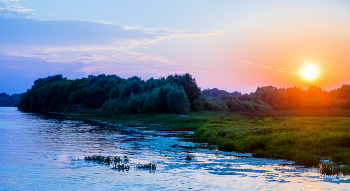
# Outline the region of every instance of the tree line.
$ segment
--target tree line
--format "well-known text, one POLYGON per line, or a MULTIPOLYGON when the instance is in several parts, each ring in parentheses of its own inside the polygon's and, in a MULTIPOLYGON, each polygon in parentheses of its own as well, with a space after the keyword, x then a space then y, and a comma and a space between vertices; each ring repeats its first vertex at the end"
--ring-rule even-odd
POLYGON ((145 81, 136 76, 125 79, 115 75, 108 75, 103 74, 96 76, 91 75, 86 78, 71 80, 65 78, 61 75, 50 76, 46 78, 39 78, 29 90, 21 95, 21 100, 17 107, 21 110, 28 112, 42 112, 65 111, 78 111, 95 110, 102 113, 111 114, 165 113, 185 113, 191 111, 197 111, 202 109, 200 101, 201 92, 197 85, 195 80, 190 74, 178 75, 170 75, 166 78, 163 77, 158 79, 151 78, 145 81))
POLYGON ((241 112, 264 111, 275 109, 320 109, 334 107, 350 108, 349 99, 350 85, 344 85, 340 88, 327 92, 316 86, 312 86, 306 90, 299 88, 279 88, 271 86, 262 87, 258 87, 256 91, 249 94, 242 94, 239 92, 230 93, 226 91, 214 88, 201 91, 197 84, 195 79, 189 73, 181 75, 177 74, 157 79, 151 78, 147 80, 143 80, 136 76, 125 79, 115 75, 107 75, 103 74, 96 76, 91 75, 86 78, 72 80, 65 78, 61 75, 55 75, 37 79, 32 87, 22 94, 18 107, 21 111, 31 112, 78 111, 91 111, 107 114, 136 114, 159 113, 186 113, 192 111, 222 111, 241 112))
POLYGON ((230 93, 223 90, 213 89, 203 90, 202 92, 207 96, 209 105, 204 105, 206 110, 235 111, 250 111, 255 110, 250 107, 264 107, 264 109, 284 110, 307 109, 322 109, 337 108, 350 109, 350 85, 344 84, 339 88, 328 91, 323 90, 319 87, 315 86, 311 86, 307 89, 304 90, 299 87, 279 88, 272 86, 258 87, 256 91, 249 94, 241 94, 238 92, 230 93))
POLYGON ((0 107, 12 107, 16 106, 19 102, 21 98, 20 97, 21 94, 17 94, 9 95, 5 93, 1 93, 0 96, 0 107))

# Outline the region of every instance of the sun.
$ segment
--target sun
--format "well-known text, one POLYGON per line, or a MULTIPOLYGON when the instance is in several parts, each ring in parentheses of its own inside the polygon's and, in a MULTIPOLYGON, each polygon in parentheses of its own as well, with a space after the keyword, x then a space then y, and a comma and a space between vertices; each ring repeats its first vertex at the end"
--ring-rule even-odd
POLYGON ((319 72, 317 67, 314 65, 308 64, 304 66, 301 70, 301 76, 308 80, 313 80, 317 77, 319 72))

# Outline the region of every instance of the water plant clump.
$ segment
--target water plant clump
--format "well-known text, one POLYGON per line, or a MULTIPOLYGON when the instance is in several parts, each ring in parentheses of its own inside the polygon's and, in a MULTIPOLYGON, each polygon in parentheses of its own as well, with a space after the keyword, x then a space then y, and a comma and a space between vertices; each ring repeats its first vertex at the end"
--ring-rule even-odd
POLYGON ((126 155, 122 158, 124 158, 124 162, 129 162, 129 159, 126 155))
POLYGON ((116 163, 120 163, 121 162, 121 158, 119 156, 115 156, 113 159, 113 162, 116 163))
POLYGON ((345 176, 350 174, 350 170, 349 166, 336 164, 328 162, 327 162, 320 164, 319 172, 323 174, 324 175, 341 175, 341 174, 345 176))
POLYGON ((194 156, 188 154, 185 159, 187 160, 187 161, 195 159, 194 158, 194 156))
MULTIPOLYGON (((118 156, 110 157, 112 156, 106 156, 95 155, 91 156, 87 156, 83 159, 86 161, 92 161, 92 162, 107 166, 113 165, 112 169, 114 170, 123 171, 128 171, 130 170, 130 166, 126 164, 121 164, 122 162, 126 163, 130 161, 130 160, 127 155, 123 156, 122 158, 118 156)), ((148 164, 139 164, 135 166, 135 167, 139 169, 156 170, 156 166, 158 166, 154 163, 150 163, 148 164)))
POLYGON ((125 171, 123 170, 128 171, 130 170, 130 166, 129 165, 121 164, 115 164, 115 162, 112 168, 114 170, 118 170, 118 171, 122 170, 125 171))
POLYGON ((86 161, 92 161, 92 162, 108 166, 110 165, 112 161, 110 156, 106 157, 107 156, 94 155, 92 156, 88 156, 83 159, 86 161))
MULTIPOLYGON (((94 155, 92 156, 88 156, 84 157, 84 160, 87 161, 91 161, 99 164, 108 166, 112 165, 114 166, 113 168, 117 166, 123 160, 118 156, 113 157, 109 156, 106 156, 94 155)), ((124 156, 124 162, 128 162, 129 160, 130 159, 126 156, 124 156)))
POLYGON ((139 169, 155 170, 156 170, 157 165, 154 163, 150 163, 148 164, 142 164, 144 165, 140 164, 136 165, 135 167, 139 169))

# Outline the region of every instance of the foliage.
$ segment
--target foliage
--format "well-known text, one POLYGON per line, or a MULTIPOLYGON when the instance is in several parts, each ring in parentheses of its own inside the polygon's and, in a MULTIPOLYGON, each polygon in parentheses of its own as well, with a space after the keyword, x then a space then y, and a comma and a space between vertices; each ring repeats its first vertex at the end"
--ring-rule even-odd
POLYGON ((15 94, 11 95, 11 96, 5 93, 1 93, 0 96, 0 106, 4 106, 11 107, 15 106, 19 103, 20 99, 20 94, 15 94))
POLYGON ((210 89, 204 90, 201 99, 204 110, 209 111, 220 111, 243 112, 267 111, 273 109, 267 104, 260 100, 254 93, 248 94, 242 94, 238 92, 231 93, 221 90, 215 89, 210 89))
POLYGON ((332 107, 341 108, 350 108, 349 99, 350 89, 350 85, 344 84, 342 87, 328 92, 316 86, 311 86, 307 89, 303 90, 300 88, 293 87, 289 88, 279 88, 271 86, 262 87, 258 87, 254 94, 258 97, 263 101, 275 109, 281 110, 282 109, 327 109, 332 107))
MULTIPOLYGON (((145 81, 136 76, 126 79, 121 78, 115 75, 107 75, 103 74, 96 76, 91 75, 86 78, 69 80, 61 75, 49 76, 46 78, 40 78, 36 80, 31 88, 21 95, 21 99, 18 105, 19 110, 30 112, 54 112, 61 111, 74 112, 78 111, 87 112, 95 112, 107 114, 126 114, 187 113, 191 111, 203 111, 257 112, 274 110, 299 109, 326 109, 334 107, 343 108, 350 108, 350 103, 349 99, 350 91, 350 85, 345 84, 340 88, 328 92, 316 86, 312 86, 305 90, 296 87, 288 88, 279 88, 271 86, 262 87, 258 87, 256 91, 248 94, 242 94, 238 92, 230 93, 226 91, 214 88, 201 91, 197 85, 195 79, 189 73, 182 75, 170 75, 166 78, 162 77, 158 79, 151 78, 145 81)), ((3 93, 0 97, 0 105, 12 105, 17 103, 18 99, 18 95, 9 96, 3 93)))
POLYGON ((103 74, 96 76, 91 75, 87 78, 73 80, 69 80, 61 75, 50 76, 46 78, 40 78, 35 81, 31 89, 21 95, 21 100, 18 106, 20 110, 28 112, 40 112, 71 111, 91 111, 109 114, 134 114, 157 113, 186 113, 192 110, 197 110, 201 108, 201 104, 199 100, 200 94, 200 90, 197 86, 195 79, 190 74, 178 75, 171 75, 166 78, 154 79, 152 78, 146 81, 136 76, 126 79, 121 78, 115 75, 108 75, 103 74))

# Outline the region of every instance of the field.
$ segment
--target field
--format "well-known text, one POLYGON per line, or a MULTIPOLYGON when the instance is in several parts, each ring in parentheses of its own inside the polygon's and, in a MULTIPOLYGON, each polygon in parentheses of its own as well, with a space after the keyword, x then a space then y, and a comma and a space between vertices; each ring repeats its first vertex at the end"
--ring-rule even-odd
POLYGON ((219 150, 242 152, 248 152, 252 153, 253 157, 286 159, 294 161, 296 165, 301 165, 311 167, 319 167, 320 171, 324 174, 330 175, 335 174, 350 174, 350 110, 331 109, 329 110, 293 110, 283 111, 275 110, 270 112, 260 113, 241 113, 219 112, 201 112, 182 115, 169 114, 151 115, 112 116, 98 115, 88 115, 84 117, 122 124, 124 126, 143 126, 147 129, 163 131, 195 131, 194 137, 191 137, 192 141, 200 143, 207 143, 210 145, 217 145, 219 150))

